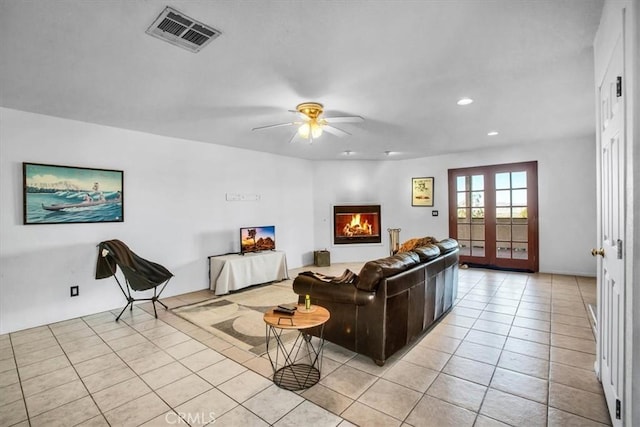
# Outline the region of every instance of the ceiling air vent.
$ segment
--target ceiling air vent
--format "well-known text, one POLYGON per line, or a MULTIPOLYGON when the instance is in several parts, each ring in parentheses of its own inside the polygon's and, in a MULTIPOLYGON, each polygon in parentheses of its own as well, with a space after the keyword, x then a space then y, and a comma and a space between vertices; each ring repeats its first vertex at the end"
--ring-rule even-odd
POLYGON ((213 28, 188 17, 180 12, 167 6, 165 9, 146 31, 147 34, 166 41, 170 43, 188 50, 192 52, 198 52, 210 42, 221 34, 221 32, 213 28))

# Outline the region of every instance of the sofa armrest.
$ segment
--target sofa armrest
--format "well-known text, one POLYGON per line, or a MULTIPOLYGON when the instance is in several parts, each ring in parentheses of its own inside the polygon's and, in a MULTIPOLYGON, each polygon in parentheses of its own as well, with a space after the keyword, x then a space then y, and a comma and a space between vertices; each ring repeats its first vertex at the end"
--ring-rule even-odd
POLYGON ((311 298, 312 302, 316 299, 348 304, 363 305, 371 303, 375 297, 375 292, 364 291, 356 288, 354 284, 348 283, 328 283, 309 276, 299 275, 294 280, 293 285, 293 289, 296 294, 303 296, 308 294, 311 298))

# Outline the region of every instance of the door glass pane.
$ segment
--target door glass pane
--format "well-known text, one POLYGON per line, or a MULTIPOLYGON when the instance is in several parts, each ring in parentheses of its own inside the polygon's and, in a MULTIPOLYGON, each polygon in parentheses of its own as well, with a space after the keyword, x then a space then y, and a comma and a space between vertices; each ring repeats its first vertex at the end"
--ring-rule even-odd
POLYGON ((513 190, 512 193, 512 206, 526 206, 527 204, 527 191, 526 189, 523 189, 519 190, 513 190))
POLYGON ((510 223, 511 221, 511 209, 509 208, 496 208, 496 218, 498 223, 510 223))
POLYGON ((496 239, 499 241, 511 241, 511 225, 497 225, 496 228, 496 239))
POLYGON ((485 240, 485 229, 484 224, 474 224, 472 225, 471 226, 471 239, 474 240, 485 240))
POLYGON ((468 189, 466 183, 467 181, 466 176, 459 176, 456 178, 457 186, 457 191, 464 191, 468 189))
POLYGON ((525 207, 515 207, 517 208, 512 208, 512 217, 514 220, 518 218, 519 219, 525 219, 528 217, 527 208, 525 207))
POLYGON ((460 249, 459 251, 459 255, 469 256, 471 254, 470 250, 471 242, 467 240, 459 240, 460 249))
POLYGON ((498 189, 509 189, 510 187, 510 175, 507 171, 507 173, 497 173, 495 176, 495 188, 498 189))
POLYGON ((526 171, 522 171, 520 172, 512 172, 511 175, 512 182, 511 187, 514 188, 527 188, 527 175, 526 171))
POLYGON ((459 222, 458 227, 458 239, 465 240, 470 240, 471 236, 471 226, 468 224, 460 224, 459 222))
POLYGON ((484 219, 484 209, 482 208, 476 208, 472 209, 472 218, 474 221, 472 222, 483 222, 482 219, 484 219), (476 221, 479 220, 481 221, 476 221))
POLYGON ((497 258, 511 258, 511 243, 509 242, 499 241, 497 242, 496 243, 496 254, 497 258))
POLYGON ((513 227, 512 232, 513 230, 513 236, 511 240, 519 242, 527 242, 528 240, 528 225, 518 225, 514 224, 513 227))
POLYGON ((483 241, 472 241, 471 244, 471 256, 484 257, 485 255, 485 242, 483 241))
POLYGON ((475 192, 471 193, 471 202, 473 207, 484 207, 484 192, 475 192))
POLYGON ((484 190, 484 175, 475 175, 471 177, 472 185, 470 190, 475 191, 484 190))
POLYGON ((457 212, 458 223, 469 223, 471 217, 469 208, 459 208, 458 207, 457 212))
POLYGON ((526 243, 522 243, 514 242, 513 245, 513 253, 512 257, 515 259, 528 259, 528 244, 526 243))
POLYGON ((507 190, 498 190, 500 191, 496 191, 496 206, 511 206, 511 191, 507 190))
POLYGON ((457 206, 460 207, 464 207, 468 206, 467 201, 467 197, 468 193, 464 192, 459 192, 461 193, 457 193, 457 206))

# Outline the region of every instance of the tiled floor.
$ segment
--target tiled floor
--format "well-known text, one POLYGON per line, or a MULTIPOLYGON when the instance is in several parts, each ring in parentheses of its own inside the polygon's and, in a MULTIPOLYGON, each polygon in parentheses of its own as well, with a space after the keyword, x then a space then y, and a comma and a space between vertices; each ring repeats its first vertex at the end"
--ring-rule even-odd
MULTIPOLYGON (((593 372, 595 346, 584 303, 595 303, 595 279, 569 276, 520 274, 461 268, 457 306, 434 329, 379 368, 369 359, 329 343, 325 348, 322 379, 316 386, 298 393, 281 390, 270 381, 271 369, 268 359, 244 351, 173 315, 170 311, 161 311, 157 320, 145 311, 149 306, 139 306, 115 323, 116 310, 0 336, 0 426, 47 426, 159 426, 174 425, 259 426, 263 425, 364 426, 597 426, 610 423, 601 388, 593 372)), ((173 307, 212 297, 206 290, 164 300, 173 307)), ((339 270, 345 265, 333 265, 333 271, 339 270)))

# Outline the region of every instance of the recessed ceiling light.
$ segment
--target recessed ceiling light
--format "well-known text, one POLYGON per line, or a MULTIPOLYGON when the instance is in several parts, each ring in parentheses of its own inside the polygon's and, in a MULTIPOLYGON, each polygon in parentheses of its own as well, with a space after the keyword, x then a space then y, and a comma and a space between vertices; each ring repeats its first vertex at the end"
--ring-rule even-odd
POLYGON ((460 98, 457 102, 458 105, 463 106, 468 105, 474 102, 473 99, 466 97, 460 98))
POLYGON ((498 132, 496 131, 491 131, 486 134, 489 136, 494 136, 498 135, 498 132))
POLYGON ((345 150, 343 153, 343 154, 348 156, 353 154, 353 151, 349 150, 345 150))

